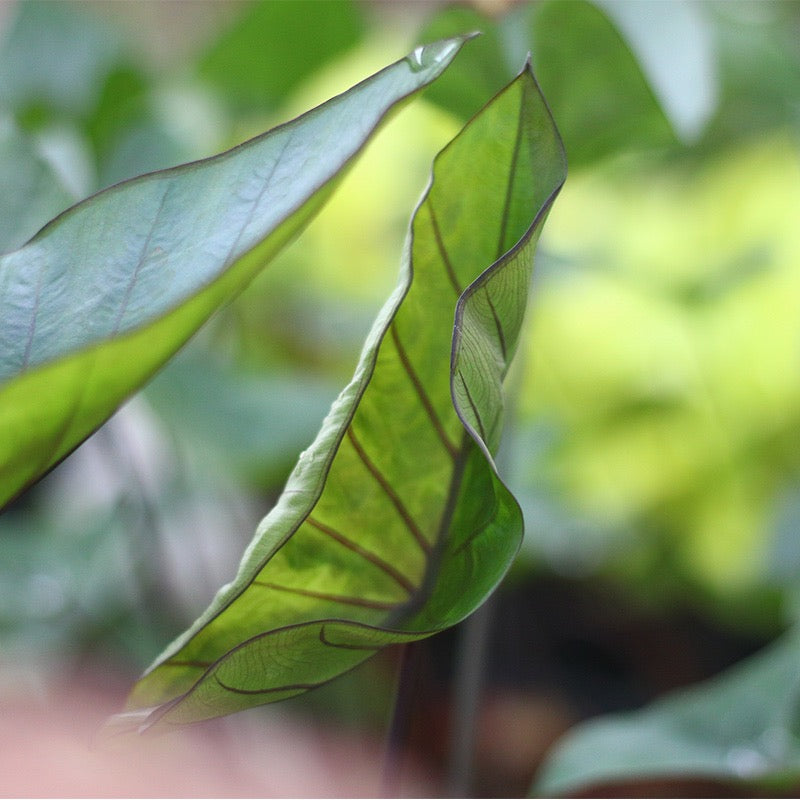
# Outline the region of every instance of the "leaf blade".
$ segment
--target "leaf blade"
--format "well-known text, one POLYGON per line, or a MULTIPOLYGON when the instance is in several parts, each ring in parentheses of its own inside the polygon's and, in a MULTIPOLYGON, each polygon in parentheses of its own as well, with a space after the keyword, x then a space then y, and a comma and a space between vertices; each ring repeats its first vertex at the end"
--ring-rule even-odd
POLYGON ((0 257, 0 506, 72 450, 194 333, 219 305, 233 297, 320 207, 340 176, 392 109, 440 75, 466 39, 462 37, 427 45, 425 63, 409 58, 398 61, 345 93, 293 121, 213 158, 129 180, 94 196, 56 217, 22 248, 0 257))
POLYGON ((528 67, 436 159, 432 184, 415 213, 410 236, 410 255, 399 285, 375 321, 353 378, 332 407, 314 444, 302 455, 277 505, 261 523, 233 582, 222 589, 205 613, 164 652, 133 690, 127 708, 143 725, 178 724, 304 691, 356 665, 381 645, 426 636, 463 618, 487 597, 510 564, 522 534, 518 505, 498 477, 491 460, 497 436, 484 441, 469 423, 451 385, 459 368, 467 391, 475 389, 474 407, 479 415, 500 419, 500 384, 519 332, 536 238, 563 179, 565 166, 559 138, 528 67), (503 337, 495 320, 482 326, 487 296, 509 312, 503 337), (486 382, 480 369, 487 354, 496 358, 486 382))

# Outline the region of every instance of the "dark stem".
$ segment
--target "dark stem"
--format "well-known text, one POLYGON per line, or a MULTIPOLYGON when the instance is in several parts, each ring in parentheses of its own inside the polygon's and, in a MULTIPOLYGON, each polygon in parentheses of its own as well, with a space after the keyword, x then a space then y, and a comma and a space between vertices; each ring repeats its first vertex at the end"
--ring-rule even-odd
POLYGON ((447 797, 469 797, 472 787, 474 764, 474 754, 490 629, 493 615, 494 596, 490 596, 485 603, 460 626, 453 687, 452 718, 450 740, 447 787, 447 797))
POLYGON ((396 693, 392 717, 387 737, 381 788, 381 796, 385 798, 399 797, 402 766, 409 730, 414 692, 417 682, 422 642, 412 642, 401 646, 396 693))

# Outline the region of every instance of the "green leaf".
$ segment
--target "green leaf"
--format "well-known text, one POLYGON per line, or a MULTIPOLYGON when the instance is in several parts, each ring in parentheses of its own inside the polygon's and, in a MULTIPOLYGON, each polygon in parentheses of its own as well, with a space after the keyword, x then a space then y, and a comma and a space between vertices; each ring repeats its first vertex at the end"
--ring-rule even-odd
POLYGON ((23 247, 0 258, 0 506, 61 459, 98 426, 130 394, 147 380, 221 304, 231 299, 308 220, 322 204, 345 169, 394 106, 436 78, 459 50, 464 38, 431 44, 296 120, 217 157, 131 180, 98 194, 58 216, 23 247))
POLYGON ((495 94, 512 78, 530 48, 529 36, 532 5, 523 3, 515 6, 502 20, 491 20, 472 7, 453 5, 441 9, 427 23, 420 34, 423 40, 445 37, 461 31, 480 30, 482 34, 453 68, 432 87, 426 98, 464 121, 470 119, 483 105, 486 97, 495 94))
POLYGON ((703 4, 683 1, 666 4, 657 0, 640 0, 635 3, 622 3, 615 0, 595 0, 625 37, 676 133, 683 142, 690 143, 696 141, 716 109, 717 103, 717 81, 714 37, 703 4), (675 47, 677 41, 681 46, 675 47))
POLYGON ((752 657, 702 685, 676 693, 639 712, 606 716, 578 727, 560 743, 543 768, 532 793, 539 796, 574 795, 601 783, 619 784, 627 780, 674 777, 753 781, 778 781, 800 775, 800 740, 797 715, 800 698, 800 638, 796 631, 752 657))
POLYGON ((596 7, 585 0, 549 0, 536 7, 533 22, 532 51, 536 70, 564 139, 570 163, 583 166, 616 153, 639 148, 667 146, 675 143, 674 133, 635 57, 611 21, 596 7))
POLYGON ((560 138, 528 68, 486 107, 436 159, 432 184, 414 215, 402 281, 381 312, 367 340, 353 379, 334 403, 314 444, 301 456, 278 503, 260 525, 233 582, 222 590, 197 622, 167 649, 134 689, 120 725, 182 723, 223 714, 302 693, 350 669, 383 646, 423 637, 458 622, 480 605, 505 574, 519 546, 523 526, 518 504, 497 476, 492 459, 502 430, 502 381, 515 348, 526 305, 535 244, 545 218, 566 174, 560 138))

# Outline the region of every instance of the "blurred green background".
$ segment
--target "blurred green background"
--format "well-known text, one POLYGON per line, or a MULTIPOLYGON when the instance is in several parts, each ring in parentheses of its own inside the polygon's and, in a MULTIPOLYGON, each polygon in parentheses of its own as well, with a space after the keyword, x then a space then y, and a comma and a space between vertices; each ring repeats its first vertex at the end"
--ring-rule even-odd
MULTIPOLYGON (((97 662, 133 676, 204 607, 218 587, 231 577, 244 547, 350 372, 373 316, 395 283, 408 218, 426 183, 434 153, 530 58, 566 143, 571 174, 542 235, 526 341, 509 382, 508 433, 498 462, 526 512, 524 551, 499 600, 523 610, 495 635, 513 642, 516 673, 497 679, 521 707, 557 690, 542 677, 543 640, 526 638, 553 606, 575 608, 569 645, 549 651, 554 666, 580 663, 576 642, 609 658, 608 676, 583 676, 597 702, 583 706, 562 685, 561 717, 548 723, 554 735, 584 715, 634 705, 670 686, 701 678, 797 621, 800 583, 800 367, 800 4, 792 1, 585 0, 466 4, 289 0, 282 2, 40 2, 0 3, 0 251, 13 250, 70 203, 126 177, 215 153, 323 101, 427 40, 482 29, 441 81, 387 125, 317 220, 235 303, 223 310, 157 378, 68 460, 0 516, 0 691, 45 684, 97 662), (629 694, 616 690, 632 656, 619 644, 620 620, 634 615, 640 631, 663 630, 664 620, 692 619, 691 633, 674 641, 695 649, 695 667, 672 677, 633 676, 629 694), (595 595, 605 598, 594 618, 581 611, 595 595), (725 652, 702 652, 699 630, 725 652)), ((296 706, 308 712, 376 727, 387 716, 392 665, 378 661, 296 706)), ((516 792, 524 764, 485 753, 488 793, 516 792)), ((431 649, 433 681, 449 673, 446 637, 431 649)), ((549 741, 524 751, 529 777, 549 741)))

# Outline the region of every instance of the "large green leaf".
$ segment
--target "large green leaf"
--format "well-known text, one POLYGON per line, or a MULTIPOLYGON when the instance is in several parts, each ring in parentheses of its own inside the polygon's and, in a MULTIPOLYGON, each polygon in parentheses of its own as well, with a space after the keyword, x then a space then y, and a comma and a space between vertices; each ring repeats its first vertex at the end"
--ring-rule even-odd
POLYGON ((798 728, 798 702, 800 698, 800 638, 796 631, 775 644, 705 684, 676 693, 639 712, 609 716, 586 723, 568 735, 549 758, 533 790, 538 796, 575 795, 588 787, 611 782, 618 785, 626 781, 650 778, 662 779, 671 777, 753 781, 778 781, 800 776, 800 739, 798 728))
POLYGON ((436 159, 432 184, 415 214, 401 282, 381 312, 367 340, 353 379, 334 403, 314 444, 301 456, 275 509, 263 520, 233 582, 222 590, 199 620, 165 652, 135 687, 121 722, 149 725, 197 720, 296 695, 350 669, 384 645, 416 639, 458 622, 480 605, 504 575, 519 546, 523 526, 518 505, 498 477, 492 461, 502 430, 502 381, 516 345, 526 305, 535 241, 566 172, 561 141, 529 68, 492 101, 436 159))
POLYGON ((166 361, 219 306, 236 294, 321 205, 337 179, 393 107, 440 75, 464 41, 463 37, 429 45, 296 120, 217 157, 131 180, 98 194, 57 217, 23 247, 0 258, 0 506, 72 450, 166 361))

